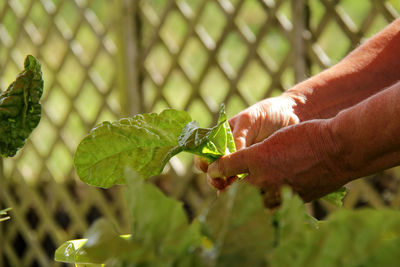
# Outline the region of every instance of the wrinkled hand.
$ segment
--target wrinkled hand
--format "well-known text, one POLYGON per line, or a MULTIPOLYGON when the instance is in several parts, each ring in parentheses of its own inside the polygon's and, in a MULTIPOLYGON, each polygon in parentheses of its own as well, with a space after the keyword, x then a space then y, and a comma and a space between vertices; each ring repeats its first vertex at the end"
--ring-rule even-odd
POLYGON ((347 182, 344 178, 338 158, 337 147, 332 138, 327 125, 329 120, 313 120, 281 129, 263 141, 223 157, 211 164, 208 169, 208 175, 213 178, 225 179, 243 173, 248 173, 248 176, 243 180, 260 188, 264 191, 265 206, 274 207, 280 203, 280 188, 284 185, 288 185, 306 201, 311 201, 337 189, 347 182))
POLYGON ((250 146, 263 140, 279 129, 286 126, 298 123, 299 121, 298 117, 294 112, 295 101, 288 97, 280 96, 281 97, 269 98, 261 101, 244 110, 229 120, 229 123, 231 127, 237 150, 250 146))
MULTIPOLYGON (((270 98, 261 101, 244 110, 229 120, 237 151, 262 141, 276 131, 283 127, 294 124, 299 123, 299 118, 294 112, 295 101, 288 96, 282 96, 270 98)), ((216 188, 221 190, 232 183, 235 179, 235 177, 231 177, 227 179, 222 179, 216 178, 212 179, 208 176, 208 182, 216 188)), ((195 157, 195 163, 196 167, 204 172, 207 172, 208 166, 207 162, 203 160, 199 157, 195 157)))

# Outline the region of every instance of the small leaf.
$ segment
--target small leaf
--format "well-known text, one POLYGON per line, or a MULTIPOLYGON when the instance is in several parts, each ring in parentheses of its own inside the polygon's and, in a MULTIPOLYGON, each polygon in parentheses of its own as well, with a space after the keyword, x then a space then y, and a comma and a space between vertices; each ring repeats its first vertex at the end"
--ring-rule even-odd
POLYGON ((343 199, 346 195, 347 194, 347 190, 345 187, 341 187, 341 188, 323 197, 322 199, 338 207, 342 207, 343 205, 343 199))
POLYGON ((200 156, 204 158, 210 163, 224 155, 236 151, 235 146, 229 124, 228 124, 224 107, 224 105, 221 105, 218 122, 217 125, 211 128, 200 128, 197 122, 192 122, 186 125, 178 139, 179 145, 183 151, 189 152, 200 156))
POLYGON ((79 259, 76 259, 77 255, 77 251, 87 242, 87 239, 79 239, 75 240, 71 240, 64 242, 60 247, 59 246, 55 252, 55 260, 57 261, 69 263, 80 263, 79 259))
POLYGON ((70 240, 61 245, 55 252, 55 260, 63 262, 79 264, 96 264, 100 265, 105 263, 111 259, 129 259, 143 257, 143 251, 138 245, 133 242, 129 241, 131 237, 130 235, 119 236, 115 231, 110 223, 103 219, 97 221, 89 228, 86 239, 70 240))

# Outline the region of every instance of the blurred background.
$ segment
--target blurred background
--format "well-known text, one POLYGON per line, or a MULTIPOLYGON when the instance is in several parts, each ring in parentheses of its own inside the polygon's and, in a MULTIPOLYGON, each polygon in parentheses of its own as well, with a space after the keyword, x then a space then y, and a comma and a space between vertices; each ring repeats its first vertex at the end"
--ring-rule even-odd
MULTIPOLYGON (((123 234, 128 232, 122 189, 118 187, 106 190, 87 186, 79 181, 73 167, 73 154, 80 140, 98 123, 104 120, 113 120, 145 112, 159 112, 168 107, 187 110, 204 128, 215 122, 220 103, 225 103, 229 117, 262 98, 278 95, 298 82, 336 63, 349 52, 398 17, 400 12, 400 0, 141 0, 1 0, 0 5, 0 88, 4 91, 22 69, 23 60, 28 53, 41 60, 45 84, 42 120, 22 150, 14 158, 2 160, 0 168, 0 209, 12 207, 10 220, 0 223, 0 266, 65 266, 53 261, 54 250, 67 239, 82 238, 90 224, 99 217, 109 218, 123 234)), ((190 154, 173 158, 162 175, 153 179, 167 194, 183 201, 190 217, 204 206, 205 200, 215 195, 215 191, 207 186, 204 176, 194 170, 190 154)), ((351 183, 344 205, 350 208, 369 206, 377 208, 388 206, 398 209, 400 205, 400 170, 395 168, 351 183)), ((336 209, 331 205, 318 201, 309 205, 311 213, 321 218, 336 209)))

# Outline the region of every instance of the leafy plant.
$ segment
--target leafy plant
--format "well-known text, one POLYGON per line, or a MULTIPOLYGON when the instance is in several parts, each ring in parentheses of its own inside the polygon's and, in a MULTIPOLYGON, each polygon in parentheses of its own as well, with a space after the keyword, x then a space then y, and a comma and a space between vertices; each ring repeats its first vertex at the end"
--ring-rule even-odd
POLYGON ((164 195, 158 188, 130 172, 128 176, 128 188, 126 192, 131 220, 131 236, 119 237, 110 224, 99 220, 89 231, 87 240, 69 241, 62 245, 56 252, 55 256, 57 260, 83 264, 94 263, 98 264, 117 260, 118 264, 140 264, 140 266, 208 266, 227 266, 230 262, 253 263, 246 266, 256 266, 265 261, 260 255, 264 255, 265 250, 272 247, 273 241, 273 228, 269 225, 270 217, 269 212, 263 208, 261 197, 256 189, 249 186, 234 185, 226 194, 216 200, 214 205, 190 223, 181 203, 164 195))
POLYGON ((107 188, 117 184, 125 184, 124 171, 126 167, 130 167, 145 178, 160 174, 168 161, 175 155, 183 151, 190 152, 202 156, 211 162, 228 152, 235 151, 233 139, 223 106, 221 106, 220 115, 217 125, 211 128, 199 128, 196 122, 192 122, 188 112, 171 109, 165 110, 159 114, 140 114, 128 119, 124 119, 114 122, 104 122, 91 130, 90 134, 82 140, 77 149, 74 159, 74 165, 81 180, 91 185, 107 188))
MULTIPOLYGON (((185 112, 170 109, 159 114, 145 114, 111 123, 103 123, 94 129, 79 145, 75 158, 75 163, 82 180, 94 185, 108 187, 117 184, 127 184, 126 195, 131 222, 131 235, 119 236, 110 223, 103 220, 94 224, 89 230, 87 239, 67 241, 56 251, 55 260, 81 264, 106 264, 112 266, 282 266, 372 266, 387 265, 399 260, 400 242, 400 212, 367 210, 354 211, 340 210, 324 222, 319 222, 307 213, 303 202, 287 188, 282 191, 283 204, 275 213, 265 209, 258 190, 240 180, 234 184, 190 223, 187 218, 181 203, 165 195, 156 187, 143 179, 160 173, 168 160, 179 152, 185 151, 205 157, 210 162, 225 154, 235 151, 233 138, 222 106, 217 125, 211 128, 199 128, 185 112), (387 256, 387 250, 397 254, 387 256)), ((340 190, 328 196, 326 200, 340 204, 345 191, 340 190)))
POLYGON ((1 93, 0 98, 0 154, 4 157, 11 157, 15 155, 19 149, 23 147, 27 138, 40 121, 41 115, 41 108, 40 101, 43 91, 43 81, 40 63, 32 56, 28 55, 25 60, 24 65, 24 70, 19 74, 14 82, 9 85, 8 89, 1 93))
MULTIPOLYGON (((318 228, 309 230, 304 229, 305 224, 294 217, 298 214, 292 207, 302 205, 299 199, 294 198, 286 193, 284 197, 284 204, 278 212, 279 216, 278 230, 279 240, 277 245, 268 256, 270 266, 328 266, 397 266, 400 261, 400 212, 386 209, 380 210, 367 209, 351 210, 342 209, 330 215, 327 220, 318 223, 318 228), (289 203, 293 201, 297 204, 289 203)), ((303 216, 303 221, 308 219, 303 216)))
POLYGON ((86 239, 67 241, 55 252, 55 260, 80 264, 93 264, 113 266, 272 266, 392 266, 400 261, 400 212, 391 210, 376 210, 366 209, 354 211, 340 210, 329 217, 326 221, 318 222, 309 216, 302 201, 287 188, 282 191, 283 203, 276 213, 263 209, 262 200, 257 189, 242 182, 236 183, 201 214, 189 224, 181 203, 165 196, 158 188, 130 172, 127 192, 132 235, 118 236, 111 224, 103 220, 96 222, 90 229, 86 239))

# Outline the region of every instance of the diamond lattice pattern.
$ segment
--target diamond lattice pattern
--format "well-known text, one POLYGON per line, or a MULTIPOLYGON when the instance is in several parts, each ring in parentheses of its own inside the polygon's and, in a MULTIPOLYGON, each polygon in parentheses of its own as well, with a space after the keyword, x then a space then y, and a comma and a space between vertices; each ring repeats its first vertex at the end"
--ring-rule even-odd
POLYGON ((0 180, 0 206, 13 206, 12 220, 1 225, 0 266, 60 266, 52 260, 55 248, 67 239, 82 237, 93 220, 101 216, 109 217, 119 225, 123 225, 121 216, 123 204, 119 203, 120 198, 117 189, 106 191, 88 187, 77 181, 73 167, 73 155, 78 143, 87 132, 99 121, 119 118, 121 112, 120 101, 121 93, 116 86, 117 69, 116 16, 112 11, 115 3, 104 0, 96 1, 9 0, 0 2, 0 88, 5 88, 21 70, 24 57, 28 54, 34 55, 41 61, 45 84, 43 100, 43 116, 38 128, 34 131, 25 148, 15 158, 3 160, 3 175, 0 180))
MULTIPOLYGON (((124 9, 117 9, 129 1, 117 0, 0 0, 0 87, 4 89, 20 70, 25 54, 34 54, 42 63, 45 81, 45 91, 43 99, 43 119, 26 146, 15 158, 4 160, 2 167, 4 176, 0 178, 0 209, 12 206, 11 220, 0 225, 0 266, 61 266, 52 260, 55 247, 65 240, 82 236, 92 221, 101 216, 109 217, 122 231, 126 230, 126 219, 122 211, 124 206, 119 189, 101 190, 84 185, 76 179, 72 164, 73 153, 80 139, 99 121, 119 118, 124 111, 121 104, 127 92, 117 86, 117 75, 130 72, 120 67, 116 58, 125 58, 127 50, 138 48, 133 53, 139 56, 136 68, 140 91, 141 112, 159 111, 167 107, 186 109, 203 127, 213 123, 220 103, 226 103, 229 117, 262 98, 278 95, 300 80, 298 60, 304 61, 303 77, 315 74, 335 63, 360 43, 381 29, 400 14, 400 5, 398 0, 305 0, 299 17, 295 8, 296 0, 142 0, 132 2, 134 13, 130 14, 139 35, 138 46, 127 47, 125 51, 119 51, 120 29, 128 26, 117 23, 124 9), (299 41, 305 46, 306 58, 299 58, 296 53, 298 25, 303 25, 299 41)), ((156 182, 166 192, 184 201, 193 210, 200 208, 203 199, 211 193, 201 174, 193 174, 191 157, 185 155, 173 160, 156 182)), ((400 207, 399 170, 394 169, 354 183, 346 201, 348 207, 364 205, 400 207)), ((325 203, 316 203, 324 213, 335 209, 325 203)))

